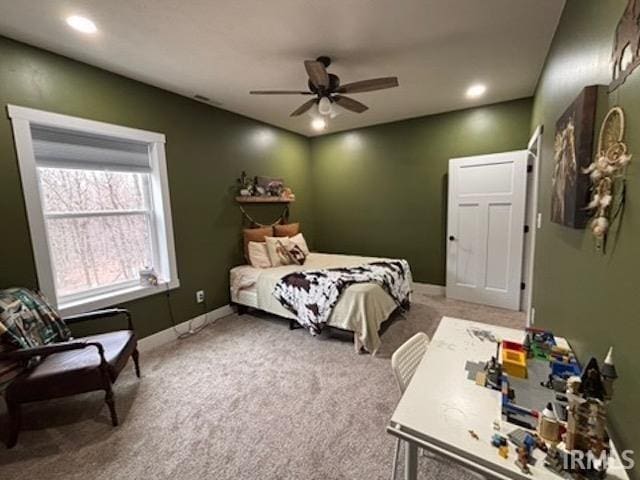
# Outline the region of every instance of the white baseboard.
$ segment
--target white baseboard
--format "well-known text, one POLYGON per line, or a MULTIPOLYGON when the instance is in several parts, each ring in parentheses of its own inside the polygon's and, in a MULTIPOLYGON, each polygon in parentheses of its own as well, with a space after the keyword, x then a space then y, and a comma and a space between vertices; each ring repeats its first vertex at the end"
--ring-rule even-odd
POLYGON ((179 333, 188 332, 191 324, 196 327, 207 322, 211 322, 223 317, 233 314, 235 310, 228 304, 223 306, 172 327, 155 333, 139 340, 138 345, 139 352, 146 352, 165 344, 177 340, 179 333))
POLYGON ((416 282, 413 282, 413 290, 415 293, 434 296, 445 296, 446 292, 445 286, 439 285, 416 282))

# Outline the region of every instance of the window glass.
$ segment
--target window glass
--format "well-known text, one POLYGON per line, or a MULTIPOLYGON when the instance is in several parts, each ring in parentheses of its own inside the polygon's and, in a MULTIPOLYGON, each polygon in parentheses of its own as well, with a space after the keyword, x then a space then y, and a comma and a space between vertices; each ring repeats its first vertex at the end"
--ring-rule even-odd
POLYGON ((102 289, 137 281, 142 268, 153 265, 153 248, 151 224, 151 212, 148 206, 148 191, 149 173, 115 172, 73 169, 39 168, 39 179, 44 208, 43 208, 57 294, 61 297, 102 289))

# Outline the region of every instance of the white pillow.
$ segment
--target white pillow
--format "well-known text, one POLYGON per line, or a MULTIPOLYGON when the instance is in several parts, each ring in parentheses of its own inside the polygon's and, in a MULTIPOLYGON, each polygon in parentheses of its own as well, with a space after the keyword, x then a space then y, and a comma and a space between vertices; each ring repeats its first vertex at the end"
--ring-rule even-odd
POLYGON ((289 237, 289 241, 294 244, 300 247, 300 248, 304 253, 304 254, 308 256, 310 252, 305 239, 302 233, 298 233, 298 234, 292 237, 289 237))
POLYGON ((290 243, 289 237, 265 237, 265 241, 269 259, 273 267, 288 265, 292 263, 291 257, 287 254, 287 249, 290 243))
POLYGON ((250 241, 248 244, 248 250, 249 260, 252 266, 258 268, 269 268, 272 266, 268 252, 266 242, 256 242, 250 241))

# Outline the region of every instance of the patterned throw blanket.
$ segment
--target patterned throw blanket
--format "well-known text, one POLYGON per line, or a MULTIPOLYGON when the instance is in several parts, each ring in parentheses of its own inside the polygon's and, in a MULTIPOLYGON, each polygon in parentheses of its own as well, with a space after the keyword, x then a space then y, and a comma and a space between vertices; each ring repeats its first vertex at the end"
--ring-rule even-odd
POLYGON ((309 330, 314 335, 319 334, 345 289, 355 283, 375 283, 381 286, 395 301, 400 306, 408 305, 411 288, 411 277, 409 265, 405 260, 389 260, 373 262, 362 266, 347 268, 335 268, 295 272, 282 277, 275 286, 273 294, 284 307, 296 315, 298 323, 309 330))
MULTIPOLYGON (((44 297, 32 291, 21 288, 12 288, 10 289, 0 290, 0 352, 22 348, 27 348, 40 346, 69 339, 70 333, 65 324, 47 302, 44 297)), ((25 365, 14 362, 0 361, 0 390, 25 367, 25 365)))

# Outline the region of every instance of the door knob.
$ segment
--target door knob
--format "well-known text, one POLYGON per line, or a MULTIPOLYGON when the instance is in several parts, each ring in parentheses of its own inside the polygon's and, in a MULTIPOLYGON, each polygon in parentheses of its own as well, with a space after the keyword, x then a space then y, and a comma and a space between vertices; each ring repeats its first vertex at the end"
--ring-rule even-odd
POLYGON ((450 235, 449 238, 450 241, 455 241, 456 238, 454 237, 456 236, 450 235))

